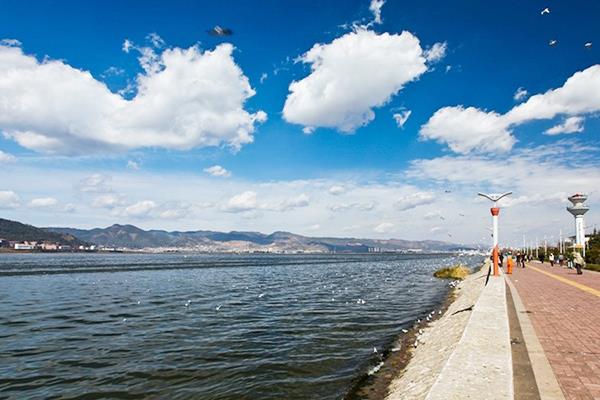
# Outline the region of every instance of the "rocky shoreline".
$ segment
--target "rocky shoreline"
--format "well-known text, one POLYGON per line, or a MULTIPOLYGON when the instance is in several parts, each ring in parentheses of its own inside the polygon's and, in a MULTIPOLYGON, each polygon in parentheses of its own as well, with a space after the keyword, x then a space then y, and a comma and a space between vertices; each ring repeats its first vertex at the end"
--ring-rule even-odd
POLYGON ((375 372, 362 378, 345 398, 351 400, 369 400, 424 399, 435 382, 444 365, 456 347, 468 322, 471 310, 483 288, 487 269, 480 268, 454 287, 440 308, 429 315, 430 319, 424 318, 414 324, 413 327, 402 333, 392 347, 383 354, 382 361, 375 372))

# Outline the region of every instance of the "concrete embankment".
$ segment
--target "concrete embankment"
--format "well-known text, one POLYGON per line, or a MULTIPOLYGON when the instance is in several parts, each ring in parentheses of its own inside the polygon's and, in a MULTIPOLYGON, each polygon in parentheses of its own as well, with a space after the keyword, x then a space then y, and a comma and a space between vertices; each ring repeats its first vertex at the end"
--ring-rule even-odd
POLYGON ((503 277, 491 277, 488 285, 484 286, 487 268, 483 268, 460 283, 456 291, 457 297, 441 318, 435 321, 420 334, 410 362, 390 386, 387 400, 406 399, 513 399, 512 362, 510 340, 506 304, 505 285, 503 277))

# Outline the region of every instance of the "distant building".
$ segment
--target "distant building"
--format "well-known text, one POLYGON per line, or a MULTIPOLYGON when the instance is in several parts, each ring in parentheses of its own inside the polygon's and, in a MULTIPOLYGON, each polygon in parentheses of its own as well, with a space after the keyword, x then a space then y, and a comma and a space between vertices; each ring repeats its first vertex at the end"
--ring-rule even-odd
POLYGON ((10 247, 10 242, 8 240, 4 239, 0 239, 0 248, 5 247, 3 248, 10 247))
POLYGON ((35 249, 35 245, 34 245, 27 243, 15 243, 14 245, 14 249, 17 250, 31 250, 35 249))
POLYGON ((56 251, 59 249, 59 245, 57 243, 45 242, 40 245, 40 248, 45 251, 56 251))

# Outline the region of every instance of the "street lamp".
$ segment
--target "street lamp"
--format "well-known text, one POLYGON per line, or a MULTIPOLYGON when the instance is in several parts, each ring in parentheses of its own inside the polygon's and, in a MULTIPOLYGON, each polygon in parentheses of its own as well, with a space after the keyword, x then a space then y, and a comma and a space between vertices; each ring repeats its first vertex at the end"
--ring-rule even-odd
POLYGON ((499 276, 498 261, 498 222, 498 218, 500 209, 497 205, 498 201, 503 198, 513 193, 511 192, 507 192, 501 195, 495 194, 485 194, 480 192, 478 195, 486 198, 493 202, 493 206, 490 210, 492 215, 493 229, 493 254, 494 276, 499 276))

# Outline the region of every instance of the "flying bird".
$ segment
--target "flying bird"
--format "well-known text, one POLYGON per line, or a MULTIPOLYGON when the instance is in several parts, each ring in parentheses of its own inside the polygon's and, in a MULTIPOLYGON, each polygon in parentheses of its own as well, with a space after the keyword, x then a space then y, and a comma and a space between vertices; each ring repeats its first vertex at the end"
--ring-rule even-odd
POLYGON ((557 42, 557 40, 553 40, 555 39, 551 40, 550 40, 548 44, 550 44, 548 45, 552 47, 556 46, 557 42))
POLYGON ((549 14, 550 13, 550 9, 548 7, 544 8, 541 12, 541 15, 549 14))
POLYGON ((224 28, 217 25, 213 28, 207 31, 208 34, 212 36, 217 36, 222 37, 229 36, 233 34, 232 30, 228 28, 224 28))
POLYGON ((588 42, 586 43, 585 43, 584 47, 587 49, 591 49, 592 47, 592 42, 588 42))

